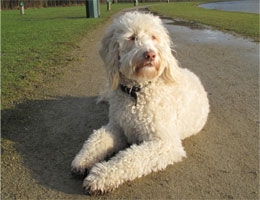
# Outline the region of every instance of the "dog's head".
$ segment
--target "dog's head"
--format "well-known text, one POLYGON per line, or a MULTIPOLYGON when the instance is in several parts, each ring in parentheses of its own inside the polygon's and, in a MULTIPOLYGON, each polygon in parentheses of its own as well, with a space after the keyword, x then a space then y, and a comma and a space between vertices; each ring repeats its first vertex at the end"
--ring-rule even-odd
POLYGON ((154 16, 150 14, 144 14, 137 12, 129 12, 115 20, 113 24, 106 31, 101 43, 100 54, 105 64, 105 65, 109 79, 110 89, 117 89, 120 78, 120 74, 127 78, 140 83, 154 80, 159 77, 161 77, 167 81, 174 81, 175 77, 175 70, 177 67, 177 62, 171 52, 171 42, 166 29, 162 24, 162 22, 159 17, 154 16))

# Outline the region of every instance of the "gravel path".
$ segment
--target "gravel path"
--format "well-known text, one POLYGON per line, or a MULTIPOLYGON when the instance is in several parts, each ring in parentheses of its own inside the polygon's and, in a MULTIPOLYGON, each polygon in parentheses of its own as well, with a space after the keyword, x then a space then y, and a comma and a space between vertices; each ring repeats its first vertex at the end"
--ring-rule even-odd
POLYGON ((92 131, 107 123, 107 112, 108 106, 104 103, 96 105, 95 100, 103 86, 105 78, 105 73, 98 52, 98 42, 111 21, 89 34, 84 40, 79 42, 78 48, 69 55, 71 61, 64 68, 64 74, 58 79, 48 84, 37 92, 38 99, 17 105, 15 109, 2 111, 2 158, 1 162, 2 178, 2 199, 192 199, 259 199, 259 158, 258 154, 259 146, 259 98, 258 84, 259 80, 259 53, 258 44, 227 34, 219 36, 213 34, 223 34, 209 29, 199 29, 193 30, 186 27, 172 25, 170 20, 165 20, 177 50, 176 56, 183 67, 189 68, 200 77, 209 95, 211 110, 207 124, 200 134, 183 141, 188 157, 182 162, 176 164, 159 173, 153 173, 147 176, 125 184, 112 193, 96 197, 89 197, 84 194, 81 185, 83 181, 72 178, 70 171, 70 164, 73 158, 92 131))

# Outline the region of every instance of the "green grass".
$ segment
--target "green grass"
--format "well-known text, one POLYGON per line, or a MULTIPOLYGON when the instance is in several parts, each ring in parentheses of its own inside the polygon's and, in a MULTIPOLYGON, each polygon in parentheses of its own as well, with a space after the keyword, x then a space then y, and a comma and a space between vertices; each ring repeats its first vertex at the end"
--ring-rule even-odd
POLYGON ((223 31, 232 31, 237 33, 243 36, 252 37, 255 41, 259 41, 259 14, 253 14, 238 12, 231 12, 216 10, 210 10, 197 7, 198 2, 182 2, 184 3, 179 3, 161 4, 157 6, 148 7, 151 11, 159 13, 169 17, 187 19, 185 20, 190 20, 209 25, 223 31))
POLYGON ((64 56, 75 47, 77 43, 81 38, 86 37, 87 33, 106 21, 113 14, 124 8, 133 6, 133 4, 112 4, 112 11, 106 12, 106 5, 101 5, 101 18, 95 19, 86 19, 85 6, 47 8, 37 9, 31 9, 25 10, 25 16, 20 15, 18 10, 2 11, 2 44, 1 49, 2 53, 1 68, 1 93, 2 109, 28 98, 32 98, 34 90, 38 88, 43 82, 48 80, 52 77, 56 77, 61 71, 59 67, 62 63, 68 60, 64 56))

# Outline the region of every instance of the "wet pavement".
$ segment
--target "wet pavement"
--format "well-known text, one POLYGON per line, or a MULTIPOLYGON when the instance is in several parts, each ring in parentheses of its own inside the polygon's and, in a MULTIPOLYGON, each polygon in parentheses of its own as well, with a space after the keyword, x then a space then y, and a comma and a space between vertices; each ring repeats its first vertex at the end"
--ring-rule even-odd
POLYGON ((251 53, 249 54, 255 58, 259 58, 259 48, 258 43, 254 42, 251 40, 237 35, 216 30, 208 26, 200 24, 195 22, 179 20, 169 18, 165 18, 161 17, 164 23, 171 35, 175 46, 178 38, 191 44, 199 43, 197 44, 225 45, 228 47, 233 46, 237 48, 239 47, 245 50, 249 49, 251 50, 245 54, 251 53))

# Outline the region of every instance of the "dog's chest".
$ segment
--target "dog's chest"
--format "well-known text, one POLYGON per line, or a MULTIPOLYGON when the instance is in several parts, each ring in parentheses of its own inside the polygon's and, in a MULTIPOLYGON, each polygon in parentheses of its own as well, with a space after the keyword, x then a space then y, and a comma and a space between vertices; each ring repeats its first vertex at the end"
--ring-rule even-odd
POLYGON ((111 107, 111 113, 114 113, 113 117, 123 130, 128 139, 128 143, 140 143, 140 142, 152 139, 154 136, 155 129, 153 124, 154 116, 154 111, 152 105, 153 102, 145 100, 145 98, 139 95, 136 102, 134 98, 124 98, 120 97, 116 99, 114 103, 111 107))

